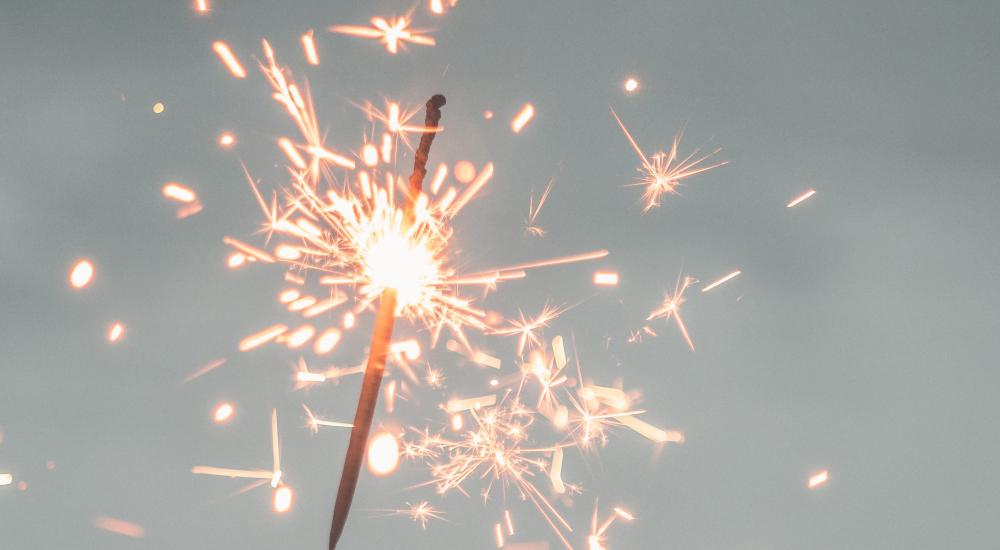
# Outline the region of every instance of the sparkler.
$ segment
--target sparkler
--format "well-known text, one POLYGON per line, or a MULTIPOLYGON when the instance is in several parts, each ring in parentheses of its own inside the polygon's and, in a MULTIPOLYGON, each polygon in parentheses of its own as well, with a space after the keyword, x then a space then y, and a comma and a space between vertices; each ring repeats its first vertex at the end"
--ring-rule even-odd
POLYGON ((642 175, 632 186, 644 187, 643 195, 644 211, 660 206, 661 196, 665 194, 676 194, 678 186, 686 179, 724 165, 728 164, 728 160, 706 165, 702 163, 717 154, 722 149, 717 149, 699 157, 699 150, 695 150, 686 157, 681 158, 678 151, 682 133, 678 134, 674 139, 669 153, 660 152, 648 157, 642 150, 612 107, 611 112, 632 147, 640 158, 642 166, 639 170, 642 175))
POLYGON ((664 318, 668 320, 672 317, 677 321, 678 328, 692 352, 695 348, 682 317, 680 314, 680 307, 684 302, 684 293, 695 280, 689 277, 681 277, 676 285, 672 297, 670 293, 665 292, 665 296, 660 306, 653 310, 645 320, 650 321, 660 318, 664 318))

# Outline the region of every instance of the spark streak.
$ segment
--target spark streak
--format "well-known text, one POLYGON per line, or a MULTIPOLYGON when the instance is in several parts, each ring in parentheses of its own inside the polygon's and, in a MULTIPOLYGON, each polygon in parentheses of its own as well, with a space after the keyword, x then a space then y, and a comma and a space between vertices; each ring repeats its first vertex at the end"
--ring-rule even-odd
POLYGON ((377 39, 385 45, 387 51, 391 54, 398 53, 400 46, 405 46, 406 42, 433 47, 436 43, 433 37, 425 35, 423 30, 409 28, 409 20, 405 17, 400 17, 387 20, 381 17, 373 17, 371 21, 372 26, 368 27, 348 25, 336 25, 328 28, 332 32, 365 38, 377 39))
POLYGON ((535 112, 534 106, 530 103, 525 103, 516 116, 511 120, 511 128, 514 133, 520 133, 525 126, 534 118, 535 112))
POLYGON ((105 516, 98 516, 95 521, 95 527, 112 533, 132 538, 143 538, 145 534, 144 528, 137 524, 119 519, 105 516))
POLYGON ((826 484, 829 479, 829 474, 827 470, 822 470, 809 478, 807 487, 810 489, 814 489, 822 486, 826 484))
POLYGON ((302 35, 301 40, 307 61, 312 65, 319 65, 320 63, 314 39, 314 32, 311 28, 308 32, 302 35))
POLYGON ((786 208, 790 208, 794 207, 803 202, 811 197, 816 193, 815 189, 809 189, 794 199, 786 205, 786 208))
POLYGON ((741 270, 735 270, 727 275, 715 281, 701 289, 701 292, 707 292, 733 279, 741 274, 741 270))
POLYGON ((214 51, 230 72, 235 78, 242 79, 246 78, 247 74, 245 69, 236 57, 227 43, 217 40, 211 45, 214 51))

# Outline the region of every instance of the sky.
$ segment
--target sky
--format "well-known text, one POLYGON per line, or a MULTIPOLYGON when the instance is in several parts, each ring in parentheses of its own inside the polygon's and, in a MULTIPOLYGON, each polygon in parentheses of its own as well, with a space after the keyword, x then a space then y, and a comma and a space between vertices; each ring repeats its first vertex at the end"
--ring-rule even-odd
MULTIPOLYGON (((647 422, 685 433, 686 443, 659 448, 629 430, 616 431, 600 453, 567 453, 563 476, 585 490, 559 506, 574 527, 573 547, 583 549, 592 511, 622 505, 637 518, 611 527, 607 547, 691 549, 993 549, 1000 505, 997 422, 998 231, 1000 3, 988 1, 809 1, 461 2, 438 18, 421 5, 389 0, 359 3, 212 0, 213 12, 198 16, 188 0, 52 1, 0 5, 0 122, 0 435, 0 472, 10 472, 15 483, 0 487, 0 546, 6 549, 324 548, 348 431, 307 431, 302 403, 329 419, 350 419, 361 379, 294 392, 292 372, 300 354, 275 345, 244 354, 235 349, 241 337, 274 323, 295 321, 274 299, 286 283, 275 265, 227 269, 225 235, 262 245, 259 213, 240 163, 269 191, 288 182, 275 138, 294 132, 252 62, 265 36, 294 74, 309 81, 328 143, 354 151, 371 125, 352 103, 391 98, 416 107, 439 91, 449 98, 430 162, 494 162, 496 174, 484 193, 455 220, 461 265, 482 268, 594 249, 611 251, 599 262, 539 270, 503 286, 482 303, 507 316, 538 311, 545 303, 575 305, 545 332, 571 342, 585 371, 597 381, 640 389, 647 422), (728 165, 695 178, 646 214, 634 179, 639 162, 608 109, 613 107, 647 153, 666 148, 683 128, 682 150, 719 148, 728 165), (296 491, 293 511, 275 516, 265 488, 234 496, 242 481, 191 474, 194 464, 267 469, 271 408, 278 410, 286 480, 296 491), (632 345, 625 341, 684 273, 705 283, 736 269, 743 274, 709 293, 691 291, 683 312, 697 351, 689 350, 673 322, 654 321, 657 336, 632 345), (417 27, 432 29, 437 47, 413 46, 393 57, 373 41, 329 33, 326 28, 410 11, 417 27), (159 191, 170 180, 195 188, 205 210, 181 221, 159 191), (210 48, 224 39, 251 70, 246 80, 232 79, 210 48), (524 236, 528 204, 552 180, 553 192, 538 219, 545 237, 524 236), (82 292, 69 289, 66 272, 80 256, 94 260, 96 277, 82 292), (145 536, 138 540, 94 528, 99 516, 141 524, 145 536), (308 66, 297 40, 314 28, 322 65, 308 66), (536 118, 516 136, 507 124, 524 102, 535 104, 536 118), (225 399, 236 404, 236 417, 224 427, 211 423, 212 407, 225 399), (590 279, 596 268, 620 272, 617 288, 595 288, 590 279), (125 340, 109 346, 104 331, 115 320, 127 325, 125 340), (225 358, 225 365, 187 384, 180 381, 206 363, 225 358), (826 468, 827 485, 808 491, 808 476, 826 468), (791 210, 785 203, 811 187, 817 195, 791 210), (215 144, 223 130, 239 140, 229 151, 215 144), (621 89, 628 76, 640 80, 636 94, 621 89)), ((468 497, 412 487, 428 479, 420 465, 406 463, 391 477, 362 475, 343 548, 493 548, 492 525, 510 508, 518 527, 511 543, 561 546, 542 521, 514 495, 484 503, 473 483, 468 497), (377 518, 377 511, 427 499, 447 515, 422 529, 405 517, 377 518)), ((426 393, 376 417, 376 424, 442 422, 438 397, 426 393)), ((484 376, 453 353, 434 349, 426 359, 454 379, 453 393, 472 393, 484 376)), ((326 359, 303 354, 311 364, 354 365, 365 358, 368 319, 326 359)), ((513 340, 473 334, 472 341, 516 369, 513 340)), ((403 323, 398 337, 426 335, 403 323)))

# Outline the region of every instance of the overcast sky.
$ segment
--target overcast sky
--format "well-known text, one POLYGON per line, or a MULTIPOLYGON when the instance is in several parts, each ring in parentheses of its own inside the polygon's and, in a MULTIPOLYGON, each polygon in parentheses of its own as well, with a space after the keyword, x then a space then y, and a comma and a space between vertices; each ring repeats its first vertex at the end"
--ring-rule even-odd
MULTIPOLYGON (((585 491, 560 507, 574 527, 573 545, 583 549, 592 509, 624 505, 638 518, 610 529, 609 548, 770 549, 995 548, 1000 499, 997 350, 1000 102, 1000 5, 993 1, 807 1, 461 2, 440 19, 416 4, 415 26, 434 29, 437 47, 413 46, 393 57, 373 41, 327 33, 331 24, 364 24, 371 16, 401 14, 415 5, 394 0, 366 2, 213 0, 213 13, 198 17, 187 0, 7 2, 0 5, 0 350, 0 472, 11 472, 15 483, 0 489, 0 546, 6 549, 324 548, 348 431, 307 432, 301 403, 332 419, 350 420, 361 379, 295 393, 291 378, 298 354, 277 345, 243 355, 235 350, 241 337, 276 322, 298 322, 274 300, 283 285, 281 268, 257 265, 235 272, 225 268, 226 234, 261 245, 259 212, 242 174, 241 160, 268 191, 286 182, 275 137, 294 133, 251 61, 265 36, 296 75, 308 78, 331 147, 353 151, 371 127, 353 103, 389 97, 417 107, 436 91, 449 97, 430 162, 495 162, 496 173, 486 192, 455 221, 461 267, 475 269, 606 247, 612 253, 599 263, 539 270, 492 293, 482 305, 510 316, 550 304, 578 304, 545 333, 575 342, 582 366, 594 382, 640 389, 647 422, 686 433, 687 443, 659 450, 632 431, 617 431, 600 454, 567 453, 563 476, 585 491), (639 162, 609 112, 613 106, 648 153, 667 148, 678 129, 687 128, 682 149, 720 147, 728 165, 693 179, 659 208, 643 214, 639 189, 629 186, 639 162), (274 516, 266 488, 233 497, 241 481, 190 474, 195 464, 267 469, 270 462, 268 417, 273 406, 279 412, 286 480, 297 492, 292 513, 274 516), (657 336, 632 345, 624 341, 683 273, 707 282, 736 269, 744 274, 707 294, 692 290, 683 311, 697 351, 689 351, 673 322, 655 321, 657 336), (192 186, 205 210, 181 221, 159 193, 167 180, 192 186), (228 41, 250 70, 247 80, 232 79, 210 49, 216 39, 228 41), (538 219, 544 238, 523 236, 528 203, 552 178, 554 191, 538 219), (92 258, 98 271, 92 287, 76 293, 65 282, 74 258, 92 258), (93 527, 99 515, 143 525, 145 538, 129 539, 93 527), (322 65, 306 65, 297 37, 315 28, 322 65), (512 135, 507 122, 529 100, 538 113, 523 133, 512 135), (211 407, 224 399, 236 404, 236 418, 223 428, 210 422, 211 407), (589 279, 595 268, 619 271, 620 287, 598 290, 589 279), (113 320, 128 326, 125 341, 110 347, 103 334, 113 320), (186 385, 183 377, 221 357, 226 365, 186 385), (821 468, 831 472, 826 487, 807 491, 806 479, 821 468), (234 150, 221 150, 214 141, 226 129, 239 138, 234 150), (784 204, 810 187, 818 194, 794 210, 784 204), (621 90, 629 75, 641 81, 636 94, 621 90)), ((513 543, 557 542, 527 502, 478 499, 479 483, 470 483, 471 498, 410 489, 428 474, 411 462, 386 479, 363 473, 343 548, 492 548, 492 526, 509 507, 518 526, 513 543), (404 517, 375 518, 375 511, 426 499, 447 514, 424 531, 404 517)), ((438 395, 424 391, 377 422, 419 425, 442 421, 438 395)), ((428 358, 453 379, 452 394, 481 393, 485 375, 441 349, 428 358)), ((329 358, 304 357, 313 365, 353 366, 364 359, 369 318, 329 358)), ((475 335, 472 340, 515 369, 514 341, 475 335)), ((403 324, 399 336, 424 334, 403 324)))

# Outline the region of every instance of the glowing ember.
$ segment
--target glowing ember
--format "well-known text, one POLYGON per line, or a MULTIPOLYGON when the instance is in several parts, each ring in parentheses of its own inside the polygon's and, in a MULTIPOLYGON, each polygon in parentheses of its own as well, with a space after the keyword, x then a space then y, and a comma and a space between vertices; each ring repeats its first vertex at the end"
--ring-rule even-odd
POLYGON ((120 341, 124 338, 125 332, 125 326, 119 322, 114 322, 108 330, 107 335, 107 339, 109 343, 116 343, 120 341))
POLYGON ((69 276, 69 284, 75 289, 81 289, 89 285, 92 281, 95 271, 93 264, 88 259, 83 259, 77 261, 71 269, 69 276))
POLYGON ((813 196, 817 192, 813 189, 810 189, 805 192, 794 199, 786 205, 787 208, 791 208, 796 206, 801 203, 813 196))
POLYGON ((197 200, 197 196, 195 192, 188 188, 176 182, 169 182, 162 187, 162 193, 165 198, 179 202, 186 203, 192 203, 197 200))
POLYGON ((374 474, 380 476, 385 476, 394 472, 399 464, 400 452, 399 440, 393 434, 386 432, 382 432, 372 437, 369 441, 367 456, 367 462, 369 470, 374 474))
POLYGON ((822 470, 809 478, 807 487, 810 489, 814 489, 822 486, 826 484, 829 479, 829 475, 827 470, 822 470))
POLYGON ((453 173, 456 180, 463 184, 467 184, 473 180, 476 175, 476 171, 475 167, 471 162, 463 160, 458 162, 455 164, 453 173))
POLYGON ((639 86, 639 82, 634 78, 630 78, 625 81, 624 88, 629 93, 633 92, 637 90, 639 86))
POLYGON ((307 61, 312 65, 319 65, 320 62, 316 48, 314 37, 314 32, 311 28, 308 32, 302 35, 301 40, 307 61))
POLYGON ((165 110, 165 106, 162 102, 158 102, 153 105, 152 110, 154 114, 162 114, 165 110))
POLYGON ((224 402, 219 404, 214 408, 212 416, 214 422, 220 424, 228 422, 232 417, 234 413, 234 409, 233 405, 227 402, 224 402))
POLYGON ((619 277, 618 273, 612 272, 601 272, 599 271, 594 273, 593 278, 593 283, 598 286, 617 286, 619 282, 619 277))
POLYGON ((132 538, 143 538, 145 533, 144 528, 137 524, 115 518, 103 516, 99 516, 95 521, 95 527, 112 533, 132 538))
POLYGON ((290 487, 282 485, 273 491, 273 509, 275 513, 282 514, 287 512, 291 509, 294 495, 290 487))
POLYGON ((534 118, 535 113, 535 109, 533 105, 529 103, 526 103, 512 120, 511 123, 511 128, 514 133, 520 133, 523 128, 534 118))
POLYGON ((234 134, 230 132, 224 132, 219 136, 218 141, 220 147, 225 148, 230 148, 236 144, 236 138, 234 134))

